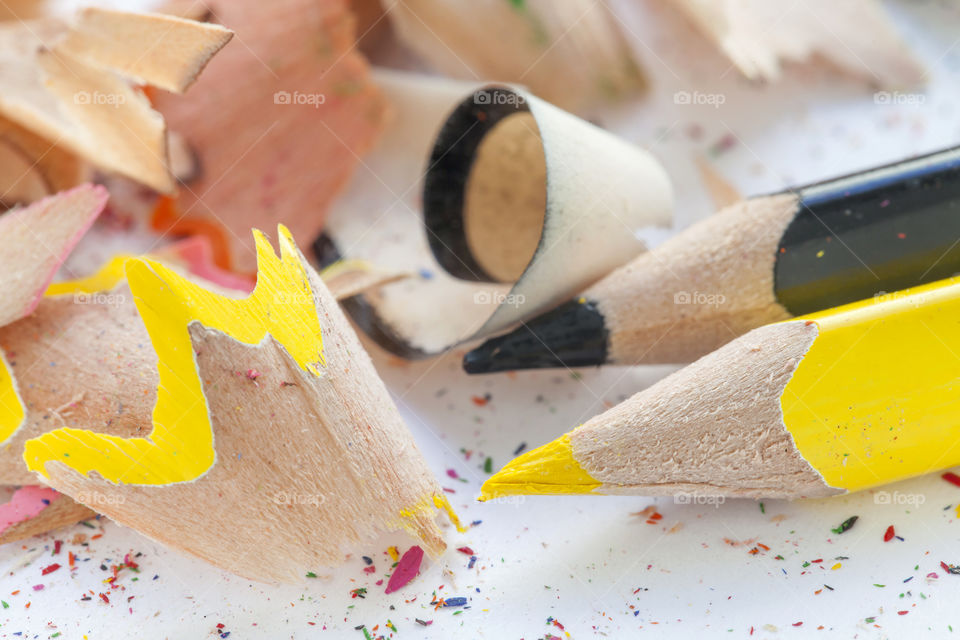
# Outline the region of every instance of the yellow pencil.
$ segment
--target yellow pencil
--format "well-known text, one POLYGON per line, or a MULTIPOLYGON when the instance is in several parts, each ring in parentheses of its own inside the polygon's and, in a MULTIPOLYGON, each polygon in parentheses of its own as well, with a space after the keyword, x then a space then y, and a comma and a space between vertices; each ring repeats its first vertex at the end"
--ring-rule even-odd
POLYGON ((960 276, 950 279, 756 329, 668 377, 558 439, 513 460, 484 484, 481 500, 514 494, 581 494, 586 493, 664 495, 678 494, 797 498, 825 496, 864 489, 960 464, 960 276))

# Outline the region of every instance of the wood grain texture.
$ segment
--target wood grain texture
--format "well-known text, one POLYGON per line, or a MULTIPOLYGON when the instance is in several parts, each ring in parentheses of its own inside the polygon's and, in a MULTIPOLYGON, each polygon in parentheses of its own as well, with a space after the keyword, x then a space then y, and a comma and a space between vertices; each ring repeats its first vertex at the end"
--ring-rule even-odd
POLYGON ((575 458, 591 477, 603 483, 595 492, 616 494, 716 496, 770 498, 822 497, 843 492, 828 486, 818 472, 801 456, 784 421, 779 399, 802 358, 816 339, 818 329, 814 323, 792 321, 759 328, 651 386, 571 432, 570 440, 575 458))
POLYGON ((50 504, 36 515, 9 526, 0 533, 0 544, 12 543, 64 527, 96 516, 96 512, 62 494, 58 494, 50 503, 50 504))
POLYGON ((100 20, 94 30, 89 19, 80 21, 87 31, 75 32, 69 24, 54 18, 0 23, 0 115, 104 170, 121 174, 164 193, 174 190, 174 182, 167 165, 166 128, 162 117, 152 109, 148 100, 132 83, 153 80, 173 89, 186 87, 228 36, 222 28, 212 35, 210 26, 180 20, 173 29, 170 17, 111 12, 109 21, 100 20), (172 43, 177 45, 176 55, 162 55, 172 43), (119 68, 127 65, 126 72, 142 74, 138 77, 125 76, 119 68), (139 39, 140 49, 133 45, 131 39, 139 39), (139 50, 138 58, 130 59, 139 50), (148 54, 152 49, 160 54, 148 54))
MULTIPOLYGON (((340 564, 349 549, 368 543, 387 531, 406 530, 430 555, 439 555, 446 546, 434 515, 446 501, 360 343, 333 298, 314 271, 307 273, 322 329, 326 366, 319 378, 303 370, 271 336, 252 346, 194 322, 189 328, 214 434, 217 462, 198 480, 162 486, 113 485, 94 474, 85 478, 56 461, 47 464, 50 485, 74 499, 157 540, 249 578, 266 581, 298 581, 316 567, 340 564)), ((90 296, 90 304, 78 304, 71 295, 45 299, 34 316, 0 330, 0 343, 11 358, 28 412, 27 423, 0 455, 3 484, 23 483, 24 461, 15 459, 25 439, 64 425, 127 437, 149 435, 156 392, 158 363, 125 283, 107 293, 90 296)))
POLYGON ((403 0, 391 4, 387 13, 400 40, 435 68, 447 75, 472 80, 489 80, 521 83, 546 100, 575 111, 592 103, 638 92, 645 87, 644 77, 625 44, 616 20, 611 17, 605 4, 584 0, 507 2, 502 0, 403 0))
POLYGON ((237 32, 237 39, 213 60, 185 100, 162 94, 156 96, 156 106, 199 156, 199 177, 181 188, 177 202, 178 212, 160 230, 187 234, 192 220, 212 221, 223 228, 231 249, 229 266, 248 273, 256 270, 255 253, 249 230, 254 226, 270 230, 282 222, 302 242, 312 241, 322 228, 327 206, 348 181, 360 159, 375 142, 388 117, 388 107, 379 90, 370 82, 368 65, 355 48, 354 24, 346 0, 282 0, 278 1, 233 0, 171 4, 168 10, 178 14, 190 9, 196 16, 204 5, 211 19, 237 32))
POLYGON ((782 64, 789 62, 805 62, 818 57, 846 72, 877 85, 892 88, 915 86, 924 80, 925 71, 900 37, 881 4, 873 0, 808 0, 796 3, 781 3, 758 0, 672 0, 748 79, 774 81, 782 75, 782 64))
POLYGON ((105 188, 88 184, 41 200, 28 207, 13 210, 0 217, 0 272, 4 275, 0 281, 0 326, 10 323, 31 313, 38 304, 45 289, 64 260, 103 209, 108 197, 105 188))
POLYGON ((111 69, 124 76, 175 93, 183 93, 195 80, 209 61, 233 36, 232 32, 222 26, 165 15, 137 14, 94 7, 80 10, 73 26, 57 45, 57 50, 103 68, 111 69))
POLYGON ((792 317, 776 302, 773 283, 773 269, 779 240, 797 209, 797 198, 790 194, 750 199, 729 207, 698 223, 612 273, 584 292, 582 297, 595 301, 606 322, 610 343, 609 361, 626 364, 690 362, 758 326, 792 317))
POLYGON ((89 295, 81 294, 42 299, 35 312, 27 318, 0 328, 0 342, 18 386, 26 412, 25 424, 0 449, 0 485, 36 484, 37 479, 25 466, 22 455, 25 441, 53 429, 65 426, 94 430, 125 437, 144 435, 150 431, 152 408, 156 400, 157 360, 129 289, 125 282, 112 290, 89 295))

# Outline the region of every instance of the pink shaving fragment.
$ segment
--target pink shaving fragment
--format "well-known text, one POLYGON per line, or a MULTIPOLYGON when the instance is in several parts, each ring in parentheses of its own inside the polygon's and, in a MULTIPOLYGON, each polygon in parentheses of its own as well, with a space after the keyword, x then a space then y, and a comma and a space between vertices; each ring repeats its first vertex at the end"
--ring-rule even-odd
POLYGON ((51 488, 33 485, 28 485, 16 490, 8 502, 0 505, 0 534, 15 524, 28 520, 38 515, 56 499, 60 494, 51 488))
POLYGON ((418 546, 413 546, 406 551, 400 559, 389 580, 385 592, 388 594, 396 591, 410 583, 418 574, 423 559, 424 551, 418 546))
POLYGON ((178 256, 187 263, 190 273, 225 288, 248 293, 252 291, 255 283, 252 278, 225 270, 216 265, 213 258, 213 251, 209 238, 202 236, 193 236, 168 246, 167 250, 178 256))

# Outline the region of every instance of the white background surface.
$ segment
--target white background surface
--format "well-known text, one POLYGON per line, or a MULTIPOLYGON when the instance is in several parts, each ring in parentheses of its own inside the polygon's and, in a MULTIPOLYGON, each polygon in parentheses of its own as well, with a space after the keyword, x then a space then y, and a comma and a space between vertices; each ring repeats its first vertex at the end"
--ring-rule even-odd
MULTIPOLYGON (((944 574, 939 561, 960 565, 960 530, 954 508, 960 501, 960 490, 935 475, 884 488, 897 504, 878 504, 877 491, 828 500, 781 502, 729 501, 720 505, 685 505, 639 497, 534 497, 496 504, 475 503, 487 455, 498 469, 521 443, 538 446, 671 372, 671 367, 536 372, 469 378, 458 369, 462 348, 429 362, 406 364, 374 350, 374 358, 420 446, 464 521, 483 520, 465 534, 450 533, 450 550, 439 563, 425 563, 421 575, 400 592, 388 596, 374 583, 387 573, 386 544, 363 551, 375 560, 376 574, 365 574, 359 557, 298 587, 253 584, 171 551, 113 523, 98 524, 104 536, 83 547, 69 543, 75 533, 100 533, 81 526, 0 549, 0 626, 0 637, 177 638, 217 637, 219 622, 231 638, 324 637, 364 638, 358 624, 390 636, 384 623, 391 619, 400 638, 453 638, 634 637, 643 632, 681 637, 712 633, 729 637, 902 637, 924 631, 933 638, 960 628, 960 576, 944 574), (139 551, 140 574, 121 572, 122 590, 106 591, 101 563, 114 564, 139 551), (429 603, 433 594, 469 597, 469 610, 434 609, 429 603), (67 550, 78 554, 78 568, 41 575, 42 566, 65 562, 67 550), (653 504, 664 517, 654 526, 630 514, 653 504), (829 530, 851 515, 861 516, 854 529, 838 537, 829 530), (456 547, 469 545, 479 558, 473 570, 456 547), (904 540, 881 541, 890 524, 904 540), (66 540, 60 556, 50 557, 54 539, 66 540), (367 587, 366 599, 351 598, 350 589, 367 587), (490 393, 490 402, 480 407, 471 398, 490 393), (759 541, 771 549, 754 555, 748 553, 759 541), (414 618, 433 621, 430 627, 418 626, 414 618), (546 624, 552 616, 566 628, 546 624), (449 468, 467 482, 448 477, 449 468), (96 596, 108 592, 110 605, 96 596)), ((870 86, 820 67, 792 67, 778 85, 751 87, 705 44, 690 47, 686 26, 655 3, 617 0, 635 37, 653 88, 646 100, 597 115, 598 122, 652 150, 667 166, 678 190, 677 228, 713 212, 692 160, 702 154, 746 194, 768 192, 960 142, 960 10, 952 2, 900 2, 889 4, 903 33, 931 71, 921 104, 876 104, 870 86), (675 91, 723 94, 721 107, 675 105, 675 91), (711 156, 709 148, 726 136, 734 142, 727 152, 711 156)), ((253 529, 248 534, 256 544, 270 544, 253 529)))

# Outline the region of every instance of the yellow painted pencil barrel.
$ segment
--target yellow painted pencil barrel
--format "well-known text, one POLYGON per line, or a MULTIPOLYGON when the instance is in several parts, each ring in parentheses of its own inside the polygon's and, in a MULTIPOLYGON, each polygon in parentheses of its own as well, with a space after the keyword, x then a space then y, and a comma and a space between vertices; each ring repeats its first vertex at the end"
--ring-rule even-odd
POLYGON ((485 483, 481 499, 516 493, 631 493, 653 495, 685 491, 759 497, 811 497, 865 489, 960 464, 960 276, 756 329, 553 442, 517 458, 485 483), (732 453, 715 442, 737 442, 742 451, 732 453), (726 461, 717 467, 709 458, 721 457, 726 461), (723 420, 729 412, 737 412, 735 419, 723 420))
POLYGON ((780 398, 784 420, 804 458, 820 473, 829 486, 854 491, 960 464, 960 277, 806 316, 819 325, 820 333, 780 398))

